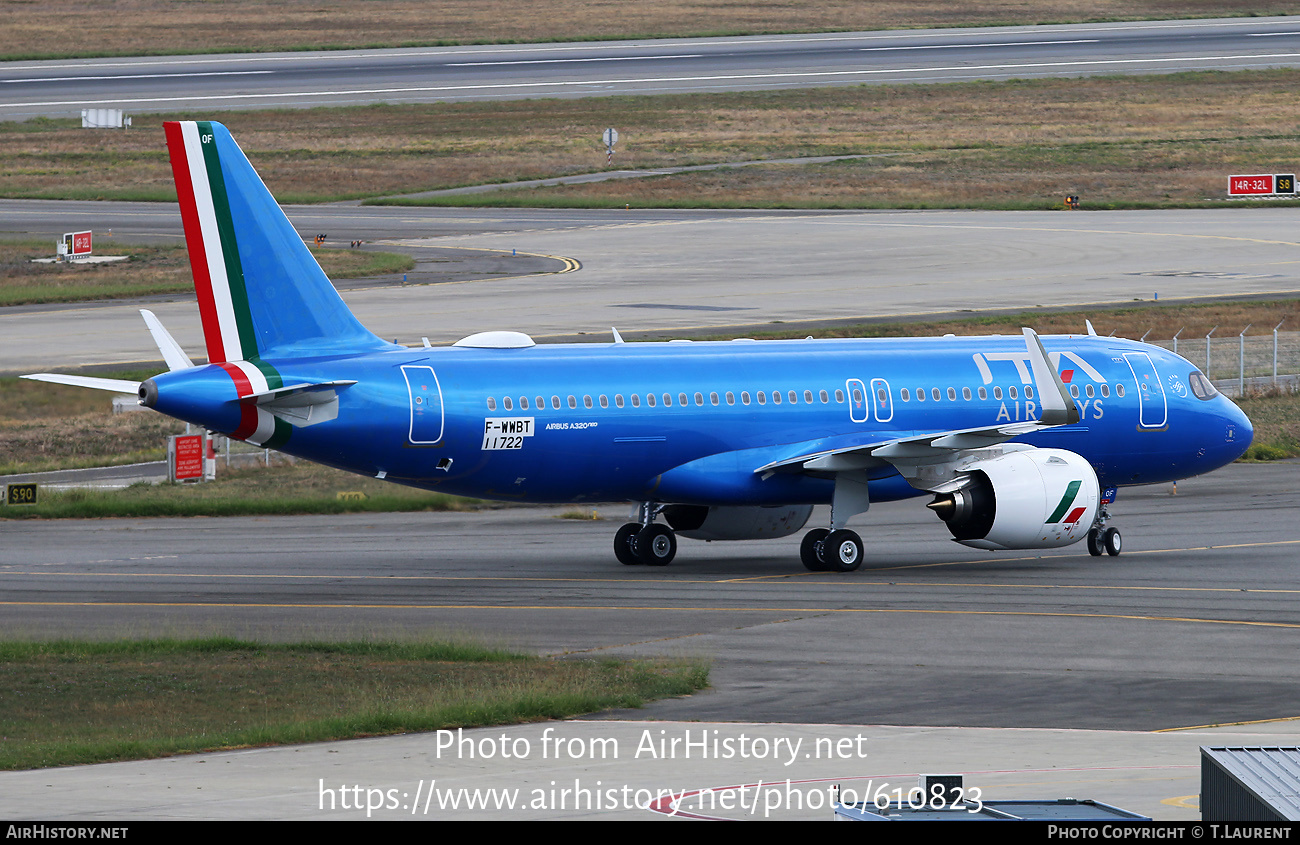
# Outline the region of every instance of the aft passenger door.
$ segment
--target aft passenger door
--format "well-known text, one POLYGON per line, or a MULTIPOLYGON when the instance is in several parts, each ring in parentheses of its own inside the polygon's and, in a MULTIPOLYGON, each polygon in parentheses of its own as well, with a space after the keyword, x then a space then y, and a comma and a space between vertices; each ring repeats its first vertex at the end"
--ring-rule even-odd
POLYGON ((407 384, 410 403, 410 421, 408 441, 416 445, 430 445, 438 443, 442 439, 444 423, 444 411, 440 385, 431 366, 403 365, 401 368, 407 384))

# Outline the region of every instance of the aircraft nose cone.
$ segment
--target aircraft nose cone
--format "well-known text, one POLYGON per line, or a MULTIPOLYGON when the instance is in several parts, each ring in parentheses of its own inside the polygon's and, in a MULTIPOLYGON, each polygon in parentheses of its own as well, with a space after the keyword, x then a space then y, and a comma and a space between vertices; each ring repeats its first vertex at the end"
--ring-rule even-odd
POLYGON ((1223 401, 1226 405, 1224 442, 1226 463, 1237 459, 1250 447, 1254 434, 1254 428, 1246 414, 1234 403, 1224 397, 1223 401))

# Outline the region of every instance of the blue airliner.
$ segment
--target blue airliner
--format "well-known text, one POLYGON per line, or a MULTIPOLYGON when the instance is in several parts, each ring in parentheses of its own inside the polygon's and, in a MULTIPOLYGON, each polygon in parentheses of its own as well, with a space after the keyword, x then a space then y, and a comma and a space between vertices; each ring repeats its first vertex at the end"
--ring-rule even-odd
POLYGON ((634 343, 562 344, 539 346, 521 332, 484 332, 443 348, 406 348, 380 339, 356 321, 225 127, 208 121, 165 124, 210 363, 197 367, 150 312, 142 312, 170 370, 141 383, 49 374, 28 377, 136 394, 144 406, 232 437, 339 468, 429 490, 502 500, 557 503, 625 501, 639 503, 639 520, 621 526, 614 538, 614 554, 623 564, 665 565, 675 557, 677 536, 713 541, 786 537, 804 528, 815 504, 831 504, 831 521, 804 534, 800 560, 811 571, 852 571, 863 563, 863 540, 845 524, 875 502, 923 496, 958 543, 989 550, 1060 547, 1085 539, 1091 555, 1121 553, 1121 535, 1107 523, 1116 487, 1178 480, 1213 470, 1238 458, 1252 441, 1252 424, 1193 364, 1160 348, 1093 334, 1041 338, 1028 327, 1013 337, 634 343))

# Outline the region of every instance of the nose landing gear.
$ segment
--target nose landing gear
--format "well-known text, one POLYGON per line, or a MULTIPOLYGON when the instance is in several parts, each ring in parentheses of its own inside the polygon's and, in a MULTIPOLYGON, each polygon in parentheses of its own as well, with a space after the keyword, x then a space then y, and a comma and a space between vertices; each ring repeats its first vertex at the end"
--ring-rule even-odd
POLYGON ((1122 536, 1116 527, 1105 528, 1105 523, 1110 520, 1111 516, 1104 500, 1087 535, 1087 545, 1090 555, 1097 557, 1104 553, 1110 556, 1119 556, 1122 550, 1122 536))

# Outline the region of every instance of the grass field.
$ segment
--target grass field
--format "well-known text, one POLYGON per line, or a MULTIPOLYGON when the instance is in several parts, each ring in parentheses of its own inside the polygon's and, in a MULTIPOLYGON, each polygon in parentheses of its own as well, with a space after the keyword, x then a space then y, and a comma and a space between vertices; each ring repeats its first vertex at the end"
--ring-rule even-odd
POLYGON ((702 35, 871 30, 876 29, 1294 14, 1300 4, 1279 0, 1263 3, 1234 0, 1026 0, 883 0, 869 3, 858 0, 670 0, 649 5, 601 0, 372 0, 362 3, 333 0, 229 0, 202 3, 183 0, 41 0, 4 0, 0 60, 85 56, 231 52, 618 39, 702 35))
MULTIPOLYGON (((1300 141, 1285 128, 1300 122, 1300 70, 900 86, 868 86, 797 91, 233 112, 221 116, 281 202, 315 202, 378 197, 436 189, 606 170, 601 128, 615 125, 621 137, 613 168, 630 169, 821 155, 894 153, 889 157, 814 166, 768 166, 436 200, 446 204, 718 206, 1059 208, 1065 194, 1080 195, 1084 208, 1218 205, 1232 172, 1294 172, 1300 141)), ((86 131, 63 119, 0 124, 0 197, 172 200, 175 196, 161 129, 162 115, 137 115, 134 129, 123 132, 86 131)))
POLYGON ((466 642, 328 642, 275 644, 213 638, 196 640, 14 642, 0 644, 0 770, 30 769, 421 731, 528 722, 567 717, 610 708, 638 707, 652 699, 688 694, 707 685, 708 667, 699 662, 547 659, 466 642))
MULTIPOLYGON (((127 255, 129 260, 100 264, 34 263, 33 259, 52 258, 55 246, 52 241, 0 239, 0 306, 124 298, 176 293, 193 293, 193 286, 187 250, 184 246, 132 245, 117 242, 100 234, 93 249, 96 255, 127 255)), ((404 272, 415 265, 409 256, 372 250, 333 249, 310 248, 328 276, 337 280, 404 272)))

